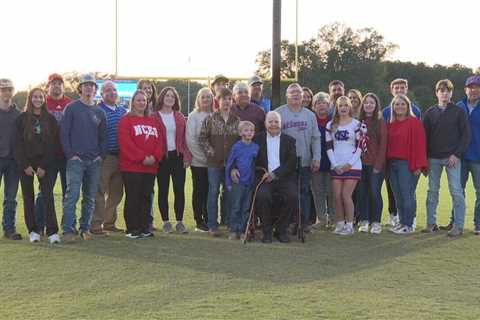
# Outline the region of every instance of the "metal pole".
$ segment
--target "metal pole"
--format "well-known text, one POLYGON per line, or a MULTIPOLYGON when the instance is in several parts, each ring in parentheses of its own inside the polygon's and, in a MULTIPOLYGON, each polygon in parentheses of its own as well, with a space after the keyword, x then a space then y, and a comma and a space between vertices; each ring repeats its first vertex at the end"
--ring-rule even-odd
POLYGON ((295 81, 298 82, 298 69, 299 71, 298 62, 298 19, 299 15, 298 4, 299 3, 298 0, 296 0, 296 23, 295 46, 295 81))
POLYGON ((115 77, 119 76, 118 75, 118 0, 115 0, 115 60, 114 58, 115 64, 115 77))
POLYGON ((280 74, 281 52, 281 0, 273 0, 273 17, 272 40, 272 52, 271 57, 272 59, 271 63, 272 67, 272 108, 277 108, 280 104, 280 74))

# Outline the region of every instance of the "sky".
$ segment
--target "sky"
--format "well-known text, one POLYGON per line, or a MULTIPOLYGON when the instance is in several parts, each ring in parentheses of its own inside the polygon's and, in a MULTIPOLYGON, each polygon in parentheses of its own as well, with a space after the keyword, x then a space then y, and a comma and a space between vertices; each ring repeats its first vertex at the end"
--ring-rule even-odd
MULTIPOLYGON (((231 77, 250 77, 256 69, 255 59, 258 52, 271 47, 272 18, 272 0, 155 0, 118 0, 118 72, 119 76, 206 77, 221 73, 231 77)), ((0 78, 7 77, 13 80, 18 90, 45 80, 49 73, 75 71, 86 72, 95 71, 115 73, 115 0, 2 0, 2 29, 0 53, 0 78)), ((298 0, 299 8, 298 33, 299 41, 314 38, 321 26, 335 22, 342 22, 354 28, 374 27, 388 40, 400 46, 390 59, 448 65, 459 63, 474 69, 480 67, 478 21, 480 1, 468 0, 447 1, 443 0, 432 1, 407 0, 399 1, 353 0, 333 1, 311 0, 298 0)), ((282 39, 295 40, 295 0, 282 0, 282 39)))

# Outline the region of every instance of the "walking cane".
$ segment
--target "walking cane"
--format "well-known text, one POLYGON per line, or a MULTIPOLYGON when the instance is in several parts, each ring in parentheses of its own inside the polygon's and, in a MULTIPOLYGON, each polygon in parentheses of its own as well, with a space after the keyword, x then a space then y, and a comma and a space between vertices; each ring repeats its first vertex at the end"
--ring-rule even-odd
POLYGON ((298 221, 297 230, 297 235, 299 240, 303 243, 305 242, 305 238, 304 231, 302 224, 301 200, 301 181, 300 177, 301 177, 300 173, 301 167, 301 157, 297 157, 297 186, 298 206, 298 216, 297 223, 298 221))
POLYGON ((262 177, 256 187, 253 195, 252 200, 251 206, 248 219, 247 222, 246 228, 243 239, 243 244, 246 244, 248 237, 250 233, 251 225, 254 220, 255 210, 255 202, 257 193, 260 187, 265 181, 268 177, 264 174, 269 172, 264 168, 258 167, 256 168, 263 171, 263 173, 262 177))

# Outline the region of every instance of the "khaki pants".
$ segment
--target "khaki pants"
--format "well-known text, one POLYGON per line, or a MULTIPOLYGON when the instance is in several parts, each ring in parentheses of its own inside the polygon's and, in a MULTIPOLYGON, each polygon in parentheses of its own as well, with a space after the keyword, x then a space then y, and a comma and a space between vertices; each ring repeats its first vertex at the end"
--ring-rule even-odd
POLYGON ((326 223, 328 218, 328 221, 335 221, 335 208, 331 182, 330 172, 321 172, 319 171, 312 174, 312 178, 311 185, 312 191, 317 217, 320 223, 326 223))
POLYGON ((118 163, 118 156, 111 155, 107 155, 102 163, 100 185, 99 191, 95 198, 95 208, 92 219, 91 226, 91 230, 102 230, 102 223, 104 228, 113 228, 117 219, 117 208, 121 201, 123 196, 123 183, 121 174, 118 163))

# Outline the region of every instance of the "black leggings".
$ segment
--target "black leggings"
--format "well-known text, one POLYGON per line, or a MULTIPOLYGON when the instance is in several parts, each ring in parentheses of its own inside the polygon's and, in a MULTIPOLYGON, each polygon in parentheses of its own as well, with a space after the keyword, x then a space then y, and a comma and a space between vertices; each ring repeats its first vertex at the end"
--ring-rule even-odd
POLYGON ((208 183, 208 167, 197 167, 191 166, 192 180, 193 184, 192 197, 192 204, 194 216, 197 225, 206 224, 208 215, 207 212, 207 205, 209 184, 208 183))
POLYGON ((169 207, 168 200, 170 181, 170 177, 172 177, 174 197, 174 206, 175 216, 177 221, 182 221, 183 219, 185 203, 185 192, 184 190, 186 174, 182 157, 177 155, 177 151, 169 151, 167 156, 160 162, 157 174, 158 196, 158 205, 163 221, 169 221, 169 207))

